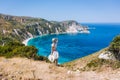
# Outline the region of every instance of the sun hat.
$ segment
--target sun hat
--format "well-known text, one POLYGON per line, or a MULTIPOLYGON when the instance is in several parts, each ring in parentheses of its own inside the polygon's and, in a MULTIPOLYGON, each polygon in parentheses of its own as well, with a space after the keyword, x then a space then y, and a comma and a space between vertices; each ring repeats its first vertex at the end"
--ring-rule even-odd
POLYGON ((55 61, 54 55, 50 54, 48 57, 49 61, 54 62, 54 59, 55 61))
POLYGON ((57 42, 59 40, 56 38, 52 38, 52 42, 57 42))

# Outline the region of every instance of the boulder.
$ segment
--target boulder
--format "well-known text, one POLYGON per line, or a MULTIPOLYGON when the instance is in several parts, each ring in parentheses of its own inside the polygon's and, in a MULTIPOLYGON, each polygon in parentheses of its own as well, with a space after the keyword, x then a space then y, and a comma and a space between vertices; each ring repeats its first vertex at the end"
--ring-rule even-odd
POLYGON ((98 56, 98 58, 103 59, 116 60, 115 56, 109 51, 106 51, 102 53, 98 56))

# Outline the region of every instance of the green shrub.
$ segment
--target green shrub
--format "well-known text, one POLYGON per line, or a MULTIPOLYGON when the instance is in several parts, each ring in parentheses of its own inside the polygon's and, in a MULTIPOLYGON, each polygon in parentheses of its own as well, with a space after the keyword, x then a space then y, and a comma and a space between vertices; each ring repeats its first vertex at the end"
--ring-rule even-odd
POLYGON ((108 66, 112 68, 112 69, 116 69, 120 68, 120 61, 107 60, 103 59, 95 58, 97 59, 92 60, 88 63, 87 64, 84 68, 84 70, 97 70, 101 68, 103 67, 101 66, 105 66, 108 67, 108 66))
POLYGON ((91 68, 94 67, 100 67, 105 63, 107 63, 105 61, 107 60, 102 59, 98 59, 97 57, 97 59, 90 61, 91 62, 87 64, 87 67, 91 68))
POLYGON ((120 35, 119 35, 115 37, 111 43, 109 47, 109 51, 110 51, 115 55, 116 59, 120 60, 120 35))
POLYGON ((33 46, 23 46, 25 45, 18 42, 14 42, 10 41, 11 42, 8 42, 4 45, 6 46, 0 46, 0 56, 5 56, 6 58, 19 57, 25 57, 30 59, 39 60, 43 60, 41 61, 45 60, 48 61, 48 59, 42 56, 38 56, 37 53, 37 49, 33 46))

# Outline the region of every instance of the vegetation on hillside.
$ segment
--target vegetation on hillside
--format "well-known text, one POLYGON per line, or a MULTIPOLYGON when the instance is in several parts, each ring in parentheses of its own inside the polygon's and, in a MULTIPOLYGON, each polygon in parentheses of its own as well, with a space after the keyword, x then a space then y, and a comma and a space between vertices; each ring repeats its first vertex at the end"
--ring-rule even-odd
MULTIPOLYGON (((37 36, 45 34, 60 33, 65 32, 69 25, 70 27, 73 24, 77 24, 75 25, 83 27, 80 24, 75 21, 72 20, 68 21, 59 22, 55 21, 49 21, 44 19, 38 18, 29 17, 15 16, 0 14, 0 37, 6 37, 8 38, 15 39, 21 42, 26 39, 28 39, 28 38, 37 36)), ((3 45, 3 41, 5 42, 7 41, 3 39, 5 38, 2 38, 2 40, 0 40, 0 44, 1 42, 3 45)))
POLYGON ((117 60, 120 60, 120 35, 119 35, 115 37, 111 43, 109 47, 109 49, 115 56, 117 60))
POLYGON ((112 69, 116 69, 120 68, 120 61, 107 60, 103 59, 95 58, 96 59, 92 60, 88 63, 86 65, 82 70, 98 70, 102 68, 103 66, 103 68, 106 67, 111 67, 112 69))
POLYGON ((39 60, 44 60, 48 61, 48 59, 44 57, 40 56, 37 55, 37 49, 35 47, 31 46, 24 46, 24 44, 19 43, 21 42, 15 41, 8 41, 8 42, 3 45, 5 46, 0 46, 0 56, 5 56, 6 58, 19 57, 25 57, 30 59, 39 60))
POLYGON ((103 66, 107 66, 108 68, 108 66, 112 68, 112 69, 116 69, 120 68, 120 35, 119 35, 115 37, 108 48, 107 51, 111 51, 113 53, 117 60, 116 61, 110 60, 100 59, 96 57, 93 61, 92 59, 89 63, 88 62, 84 68, 86 70, 92 70, 90 69, 95 70, 102 68, 103 66))

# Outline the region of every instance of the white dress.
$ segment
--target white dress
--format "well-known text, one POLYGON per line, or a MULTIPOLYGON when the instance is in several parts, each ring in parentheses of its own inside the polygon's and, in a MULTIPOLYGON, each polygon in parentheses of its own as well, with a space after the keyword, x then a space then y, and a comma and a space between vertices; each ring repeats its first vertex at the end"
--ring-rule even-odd
MULTIPOLYGON (((53 54, 50 54, 48 57, 48 59, 52 62, 54 62, 54 60, 59 58, 59 54, 58 51, 53 51, 53 54)), ((56 49, 57 45, 58 44, 53 43, 52 42, 51 47, 55 47, 56 49)))
MULTIPOLYGON (((59 55, 58 51, 53 51, 53 53, 54 59, 58 59, 59 55)), ((53 43, 52 42, 51 47, 53 47, 57 48, 57 44, 53 43)))

